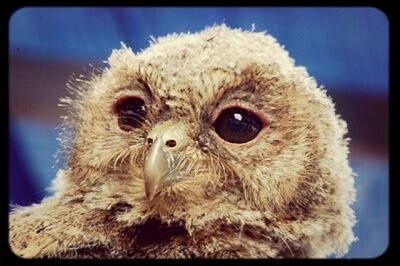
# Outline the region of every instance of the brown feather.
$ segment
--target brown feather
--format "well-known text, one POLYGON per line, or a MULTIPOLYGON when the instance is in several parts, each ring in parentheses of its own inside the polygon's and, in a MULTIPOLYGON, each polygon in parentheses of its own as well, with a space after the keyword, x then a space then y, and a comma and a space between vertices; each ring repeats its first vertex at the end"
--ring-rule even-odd
POLYGON ((113 51, 108 61, 109 66, 101 72, 73 82, 69 87, 73 94, 61 101, 67 112, 63 125, 62 152, 69 159, 66 169, 59 171, 54 183, 55 194, 32 206, 15 208, 10 215, 10 245, 15 254, 25 258, 49 257, 70 258, 271 258, 340 256, 348 252, 348 247, 355 239, 352 229, 356 220, 351 206, 355 196, 353 173, 348 162, 348 144, 346 124, 336 113, 333 102, 308 74, 304 67, 298 67, 272 36, 261 32, 248 32, 219 25, 194 34, 169 35, 158 39, 147 49, 137 55, 125 46, 113 51), (143 165, 148 148, 146 142, 147 133, 157 124, 167 120, 183 122, 189 129, 190 145, 179 154, 179 168, 184 174, 183 180, 164 190, 151 202, 146 199, 144 190, 143 165), (264 134, 255 140, 244 144, 229 144, 218 137, 210 124, 218 109, 229 104, 244 104, 264 114, 270 123, 264 134), (123 95, 141 96, 149 107, 146 123, 130 132, 120 130, 112 105, 123 95))

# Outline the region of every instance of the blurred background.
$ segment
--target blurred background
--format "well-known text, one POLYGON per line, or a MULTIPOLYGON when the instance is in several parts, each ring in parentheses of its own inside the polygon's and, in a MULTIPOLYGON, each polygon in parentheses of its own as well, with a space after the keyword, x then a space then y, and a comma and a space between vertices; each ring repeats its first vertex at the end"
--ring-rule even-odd
POLYGON ((298 65, 304 65, 319 84, 324 85, 336 104, 337 110, 348 123, 350 143, 350 164, 357 174, 356 181, 357 197, 354 207, 358 221, 354 231, 359 240, 353 244, 346 258, 372 258, 380 255, 386 250, 388 243, 388 50, 388 22, 383 12, 373 8, 286 8, 25 8, 17 10, 9 20, 9 56, 10 60, 9 107, 10 122, 9 127, 9 204, 27 205, 38 202, 50 192, 46 191, 62 162, 56 165, 54 155, 60 145, 56 141, 62 110, 57 106, 59 98, 66 95, 65 85, 73 73, 76 76, 90 69, 89 64, 102 67, 113 49, 119 49, 121 40, 136 52, 148 47, 150 36, 158 37, 174 32, 195 32, 214 24, 226 23, 228 26, 251 30, 253 22, 257 31, 268 31, 287 49, 298 65))

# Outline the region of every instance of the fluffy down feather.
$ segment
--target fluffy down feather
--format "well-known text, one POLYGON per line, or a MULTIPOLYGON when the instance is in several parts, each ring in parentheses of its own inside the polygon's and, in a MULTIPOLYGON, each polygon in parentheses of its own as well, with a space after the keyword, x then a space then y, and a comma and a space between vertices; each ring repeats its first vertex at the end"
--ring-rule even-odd
POLYGON ((120 50, 114 50, 108 60, 108 67, 83 79, 72 81, 68 87, 72 95, 61 100, 68 114, 64 117, 61 155, 69 158, 65 169, 59 170, 53 186, 55 193, 38 204, 14 208, 9 217, 9 243, 14 253, 24 258, 236 258, 317 258, 331 255, 340 256, 346 253, 350 244, 355 240, 352 230, 355 220, 351 205, 355 196, 353 173, 347 161, 348 144, 346 124, 336 113, 332 101, 303 67, 295 66, 294 61, 273 37, 263 32, 249 32, 218 25, 193 34, 172 34, 153 41, 148 49, 136 54, 123 44, 120 50), (179 154, 183 177, 181 181, 164 189, 151 202, 146 198, 144 190, 143 165, 149 148, 146 139, 150 130, 164 121, 180 122, 186 127, 190 142, 179 154), (264 115, 269 123, 268 128, 253 141, 239 145, 228 143, 219 138, 211 125, 220 108, 233 104, 247 107, 264 115), (144 99, 149 111, 143 126, 127 132, 120 129, 112 109, 115 102, 126 94, 144 99))

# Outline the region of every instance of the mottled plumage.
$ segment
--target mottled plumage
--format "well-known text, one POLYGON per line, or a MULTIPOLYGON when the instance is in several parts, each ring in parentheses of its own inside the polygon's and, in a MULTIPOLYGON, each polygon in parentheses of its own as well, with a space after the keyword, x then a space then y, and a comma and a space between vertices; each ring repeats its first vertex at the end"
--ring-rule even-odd
POLYGON ((355 195, 353 175, 347 157, 346 123, 336 114, 333 102, 308 74, 305 68, 296 66, 285 50, 268 34, 261 32, 248 32, 219 25, 194 34, 174 34, 154 40, 149 48, 136 54, 124 45, 121 49, 113 51, 108 61, 109 66, 99 73, 69 85, 73 95, 62 100, 67 111, 62 138, 62 153, 69 159, 66 168, 59 171, 53 185, 55 194, 32 206, 15 208, 10 215, 10 244, 14 253, 25 258, 40 257, 85 258, 183 258, 197 257, 218 258, 272 258, 341 256, 347 252, 349 246, 355 238, 352 231, 355 220, 351 206, 355 195), (236 106, 250 111, 263 119, 264 127, 253 140, 243 143, 231 143, 222 139, 216 132, 213 124, 222 111, 230 106, 236 106), (139 127, 124 129, 115 110, 125 97, 142 100, 146 115, 139 127), (152 163, 161 161, 178 173, 172 176, 173 182, 161 187, 157 178, 165 175, 152 163), (166 147, 152 148, 167 143, 157 142, 162 136, 177 136, 166 147), (173 167, 168 162, 173 153, 173 167))

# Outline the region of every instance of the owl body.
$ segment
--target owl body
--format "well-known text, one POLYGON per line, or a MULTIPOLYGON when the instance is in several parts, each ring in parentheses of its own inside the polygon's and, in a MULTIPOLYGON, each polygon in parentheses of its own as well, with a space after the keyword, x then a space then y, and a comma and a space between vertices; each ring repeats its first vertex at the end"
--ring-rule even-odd
POLYGON ((352 230, 355 220, 351 205, 354 199, 353 174, 347 159, 346 123, 336 114, 332 101, 303 67, 297 67, 284 49, 268 34, 232 29, 220 24, 194 34, 169 35, 153 41, 150 47, 137 55, 125 45, 113 51, 108 61, 109 66, 100 73, 70 84, 72 96, 61 100, 67 111, 64 123, 63 147, 62 152, 69 159, 66 168, 59 171, 53 183, 54 195, 45 199, 39 204, 14 209, 10 215, 10 245, 14 253, 25 258, 49 257, 68 258, 311 258, 345 254, 354 239, 352 230))

